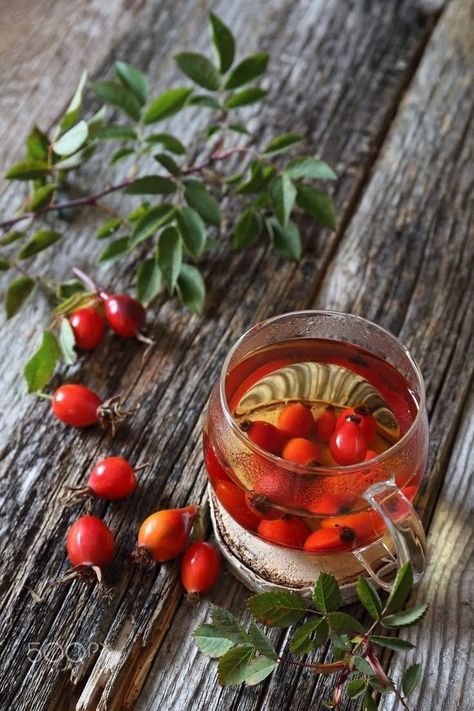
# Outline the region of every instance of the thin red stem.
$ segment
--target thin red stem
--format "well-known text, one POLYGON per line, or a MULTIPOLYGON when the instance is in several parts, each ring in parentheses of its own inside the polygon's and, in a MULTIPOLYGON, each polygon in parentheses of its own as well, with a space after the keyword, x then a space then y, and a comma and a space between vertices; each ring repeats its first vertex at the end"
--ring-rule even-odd
POLYGON ((84 272, 80 269, 75 267, 72 270, 75 275, 81 281, 93 292, 98 293, 100 292, 100 288, 98 286, 91 277, 90 277, 84 272))

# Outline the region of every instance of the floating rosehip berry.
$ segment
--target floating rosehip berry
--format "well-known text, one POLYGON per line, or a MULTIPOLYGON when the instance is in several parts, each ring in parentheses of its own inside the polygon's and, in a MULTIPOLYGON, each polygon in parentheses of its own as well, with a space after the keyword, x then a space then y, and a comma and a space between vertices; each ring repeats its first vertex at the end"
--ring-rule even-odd
POLYGON ((295 437, 295 438, 288 440, 283 447, 282 452, 282 456, 285 460, 304 465, 312 464, 315 465, 318 461, 320 455, 320 451, 318 446, 310 440, 300 437, 295 437))
POLYGON ((103 336, 105 328, 105 322, 102 316, 96 308, 92 307, 84 307, 74 311, 69 318, 69 322, 73 331, 75 339, 75 343, 78 348, 85 350, 93 350, 97 347, 103 336))
POLYGON ((101 460, 96 464, 91 473, 85 487, 67 487, 72 493, 68 500, 68 503, 74 503, 88 497, 93 497, 111 501, 124 499, 128 497, 136 490, 137 482, 135 471, 148 465, 143 465, 134 470, 128 461, 118 455, 101 460))
POLYGON ((58 388, 53 395, 51 404, 53 413, 60 421, 67 425, 80 428, 99 423, 103 425, 111 424, 113 432, 117 423, 123 418, 136 412, 137 406, 133 409, 128 411, 122 409, 120 395, 104 401, 92 390, 80 384, 66 384, 58 388))
POLYGON ((309 553, 315 553, 322 554, 350 550, 353 546, 355 535, 351 528, 321 528, 311 533, 304 542, 304 550, 309 553))
POLYGON ((375 435, 376 431, 376 423, 375 419, 371 414, 369 408, 363 405, 361 405, 354 408, 345 409, 338 417, 336 423, 336 429, 337 429, 346 424, 348 416, 357 416, 361 422, 359 423, 361 432, 366 442, 367 446, 369 446, 375 435))
POLYGON ((284 516, 284 512, 272 506, 270 499, 266 496, 262 494, 259 494, 255 491, 249 491, 245 493, 246 503, 251 512, 260 518, 264 519, 273 520, 281 518, 284 516))
POLYGON ((294 516, 288 516, 278 520, 263 520, 259 523, 258 530, 258 534, 267 541, 280 545, 295 548, 299 548, 303 547, 305 541, 311 532, 307 525, 300 519, 294 516))
POLYGON ((229 514, 233 518, 241 525, 245 528, 254 531, 257 529, 260 519, 249 508, 247 504, 244 491, 234 483, 230 481, 224 481, 220 480, 215 483, 215 490, 217 497, 229 514))
POLYGON ((110 327, 114 332, 123 337, 136 337, 140 332, 146 320, 146 313, 144 308, 138 300, 131 296, 124 294, 112 294, 102 291, 99 295, 104 305, 105 313, 107 321, 110 327))
POLYGON ((360 425, 361 419, 355 415, 348 415, 343 424, 336 428, 330 440, 329 447, 331 454, 337 463, 344 466, 355 464, 364 460, 367 452, 367 442, 361 431, 360 425))
POLYGON ((288 437, 307 437, 313 429, 314 425, 314 420, 310 409, 299 401, 285 406, 278 416, 277 425, 279 430, 288 437))
POLYGON ((162 510, 150 515, 141 525, 138 534, 138 544, 133 554, 134 561, 141 564, 147 563, 152 561, 161 562, 170 560, 182 553, 188 544, 193 524, 197 514, 197 510, 194 504, 183 508, 162 510))
POLYGON ((207 593, 216 585, 221 573, 221 563, 220 556, 216 548, 211 544, 203 541, 199 541, 192 544, 184 553, 181 563, 181 581, 187 593, 192 594, 207 593))
POLYGON ((266 451, 275 454, 279 453, 284 442, 284 438, 280 431, 275 426, 268 422, 261 420, 244 420, 240 425, 240 427, 254 443, 266 451))
POLYGON ((316 420, 315 424, 317 437, 324 442, 329 442, 330 439, 336 427, 336 415, 335 408, 331 405, 326 408, 326 409, 316 420))
POLYGON ((381 534, 385 529, 385 524, 381 515, 374 511, 362 511, 351 514, 347 514, 323 519, 319 522, 322 528, 338 528, 340 529, 349 528, 354 532, 355 536, 356 542, 359 543, 367 539, 371 539, 381 534))
POLYGON ((340 514, 345 509, 344 502, 341 498, 331 494, 321 494, 305 507, 308 511, 317 516, 328 516, 340 514))

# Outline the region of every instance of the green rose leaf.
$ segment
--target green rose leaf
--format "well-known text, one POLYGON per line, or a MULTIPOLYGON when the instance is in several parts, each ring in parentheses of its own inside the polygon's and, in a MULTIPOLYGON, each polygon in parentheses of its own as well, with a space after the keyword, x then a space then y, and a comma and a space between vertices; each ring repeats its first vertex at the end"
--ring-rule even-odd
POLYGON ((228 129, 234 132, 246 135, 250 135, 250 132, 243 123, 233 123, 228 125, 228 129))
POLYGON ((284 628, 292 625, 301 620, 305 616, 307 609, 303 600, 297 595, 285 592, 268 592, 250 597, 247 602, 250 611, 254 617, 267 626, 272 626, 284 628))
POLYGON ((73 330, 68 319, 63 317, 60 321, 59 338, 59 345, 63 362, 67 365, 73 364, 77 359, 77 354, 75 350, 75 338, 73 330))
POLYGON ((352 616, 346 613, 337 611, 338 612, 329 612, 327 616, 329 626, 331 631, 338 635, 358 633, 364 633, 364 628, 358 620, 352 616))
POLYGON ((317 617, 300 626, 293 636, 290 642, 290 652, 297 654, 305 654, 312 651, 326 642, 328 637, 329 631, 327 623, 325 619, 321 617, 317 617))
POLYGON ((189 264, 182 264, 177 284, 177 290, 180 301, 192 312, 199 315, 203 311, 205 300, 205 284, 201 274, 197 268, 189 264))
MULTIPOLYGON (((234 643, 248 645, 249 643, 249 637, 233 614, 222 608, 215 606, 211 606, 211 617, 214 625, 222 635, 234 642, 234 643)), ((189 265, 183 264, 183 267, 189 265)))
POLYGON ((5 297, 5 303, 6 317, 8 319, 15 315, 23 305, 31 294, 34 288, 35 284, 34 280, 28 277, 19 277, 8 286, 5 297))
POLYGON ((245 679, 246 684, 250 686, 258 684, 270 675, 278 665, 278 661, 273 658, 264 656, 260 656, 253 659, 247 664, 245 679))
POLYGON ((220 83, 220 76, 218 70, 208 58, 201 54, 190 52, 184 52, 175 56, 175 59, 182 72, 200 86, 211 91, 215 91, 219 89, 220 83))
POLYGON ((331 199, 326 194, 310 185, 302 184, 297 185, 297 203, 300 208, 312 216, 319 224, 332 230, 336 230, 336 217, 334 207, 331 199))
POLYGON ((187 180, 183 181, 185 185, 184 197, 189 206, 195 209, 206 223, 216 226, 219 226, 221 217, 219 205, 215 198, 210 194, 201 182, 194 180, 187 180))
POLYGON ((395 637, 390 637, 375 635, 371 635, 370 638, 371 642, 395 651, 405 651, 413 648, 415 646, 408 641, 395 637))
POLYGON ((296 199, 296 189, 287 175, 284 173, 275 178, 270 184, 269 191, 271 203, 276 216, 282 227, 286 227, 296 199))
POLYGON ((160 133, 156 134, 152 134, 146 138, 146 142, 153 145, 159 145, 164 149, 178 155, 184 155, 186 152, 185 146, 174 136, 170 134, 166 133, 160 133))
POLYGON ((264 74, 268 65, 269 55, 263 52, 261 52, 247 57, 232 70, 225 84, 225 89, 234 89, 246 84, 264 74))
POLYGON ((47 163, 47 162, 35 160, 26 160, 18 163, 13 166, 6 172, 4 177, 9 180, 13 179, 18 180, 28 180, 45 177, 51 171, 47 163))
POLYGON ((413 587, 413 573, 411 563, 409 562, 401 566, 398 571, 388 599, 386 605, 386 612, 394 612, 401 609, 409 596, 413 587))
POLYGON ((196 259, 201 255, 204 250, 207 236, 205 225, 201 217, 197 211, 189 207, 184 207, 177 212, 177 220, 179 229, 185 245, 194 259, 196 259))
POLYGON ((159 153, 154 155, 155 160, 158 162, 167 170, 173 175, 178 176, 181 172, 180 166, 176 163, 172 157, 165 153, 159 153))
POLYGON ((414 663, 407 669, 403 675, 402 682, 402 689, 405 696, 409 696, 419 682, 421 678, 422 667, 420 663, 414 663))
POLYGON ((72 155, 63 159, 55 164, 55 169, 67 170, 78 167, 91 157, 95 150, 96 146, 91 144, 87 144, 81 149, 72 155))
POLYGON ((50 203, 54 194, 56 188, 56 184, 47 184, 49 185, 42 186, 37 189, 30 198, 28 204, 28 209, 34 212, 40 209, 50 203))
POLYGON ((334 657, 339 660, 344 658, 346 652, 350 651, 352 647, 352 644, 347 634, 339 634, 331 630, 330 633, 330 639, 333 646, 338 651, 337 655, 334 651, 334 657))
POLYGON ((295 223, 290 220, 285 228, 281 226, 277 219, 273 218, 268 218, 265 222, 266 226, 271 238, 274 249, 285 257, 295 261, 300 261, 302 253, 302 247, 299 229, 295 223))
POLYGON ((212 42, 219 68, 221 73, 225 73, 229 69, 233 62, 235 53, 235 39, 230 29, 214 13, 209 12, 209 22, 212 42))
POLYGON ((234 228, 233 245, 236 248, 240 249, 248 247, 256 243, 259 239, 261 235, 263 225, 261 216, 254 208, 247 208, 238 218, 234 228))
POLYGON ((275 155, 290 149, 295 145, 303 141, 304 140, 301 135, 294 133, 285 133, 274 138, 266 147, 263 152, 265 155, 275 155))
POLYGON ((27 389, 29 393, 38 392, 42 390, 49 381, 53 374, 57 363, 61 355, 60 347, 56 338, 50 331, 44 331, 40 346, 24 367, 24 375, 27 385, 27 389))
POLYGON ((35 233, 29 242, 21 248, 17 256, 18 259, 23 260, 28 258, 42 251, 50 246, 60 239, 63 236, 57 232, 52 230, 42 229, 35 233))
POLYGON ((135 153, 132 148, 123 147, 115 152, 112 156, 110 160, 110 165, 114 165, 135 153))
POLYGON ((428 609, 428 604, 422 604, 420 605, 388 616, 384 616, 381 621, 384 627, 392 629, 397 629, 410 626, 416 624, 422 620, 428 609))
POLYGON ((320 612, 324 614, 337 611, 342 604, 342 600, 339 587, 335 578, 333 575, 326 573, 321 573, 318 578, 314 587, 312 595, 315 606, 320 612))
POLYGON ((125 86, 133 92, 142 105, 145 103, 148 97, 150 89, 148 81, 145 75, 138 69, 122 61, 117 61, 115 64, 115 70, 118 78, 125 86))
POLYGON ((126 187, 124 192, 134 195, 149 194, 173 194, 176 190, 176 185, 174 181, 159 175, 148 175, 134 180, 131 184, 126 187))
POLYGON ((82 104, 83 96, 87 80, 87 71, 84 70, 80 78, 78 85, 69 105, 61 119, 58 127, 55 135, 58 135, 62 132, 68 131, 76 122, 78 118, 82 104))
POLYGON ((246 681, 248 664, 254 655, 254 650, 253 646, 242 646, 231 649, 220 658, 218 665, 218 680, 221 685, 228 686, 238 685, 246 681))
POLYGON ((94 138, 99 141, 110 140, 135 140, 137 137, 135 130, 130 126, 126 124, 109 124, 102 127, 95 133, 94 138))
POLYGON ((358 597, 373 619, 378 620, 382 613, 382 603, 378 594, 372 582, 365 577, 359 576, 356 589, 358 597))
POLYGON ((256 87, 251 87, 234 93, 225 101, 224 106, 229 109, 250 105, 262 100, 268 92, 266 90, 256 87))
POLYGON ((162 285, 162 275, 154 257, 141 262, 137 270, 136 277, 136 292, 138 300, 145 306, 148 306, 156 297, 160 293, 162 285))
POLYGON ((161 227, 174 218, 175 212, 173 205, 164 203, 145 210, 137 220, 130 240, 129 248, 131 249, 155 233, 161 227))
POLYGON ((190 105, 208 108, 212 110, 216 110, 220 109, 220 105, 218 100, 214 96, 208 95, 195 95, 190 99, 189 103, 190 105))
POLYGON ((35 124, 29 134, 26 141, 26 152, 28 160, 47 162, 48 156, 48 147, 49 143, 47 137, 35 124))
POLYGON ((272 642, 255 622, 251 621, 249 628, 248 635, 254 646, 260 653, 271 659, 277 659, 277 653, 272 642))
POLYGON ((112 235, 120 228, 121 224, 121 220, 118 218, 111 218, 102 224, 102 226, 96 231, 96 235, 97 239, 103 239, 108 237, 112 235))
POLYGON ((106 247, 101 253, 98 260, 101 263, 112 261, 117 259, 128 251, 130 244, 130 240, 128 236, 124 236, 110 242, 106 247))
POLYGON ((233 642, 227 638, 223 637, 219 631, 212 624, 200 624, 193 633, 193 636, 196 644, 201 652, 212 658, 217 658, 221 657, 233 647, 233 642))
POLYGON ((182 261, 182 243, 180 234, 174 226, 169 226, 164 229, 159 238, 157 263, 162 273, 169 291, 171 295, 175 288, 180 272, 182 261))
POLYGON ((365 675, 372 675, 372 669, 370 665, 364 658, 359 656, 354 656, 354 667, 360 672, 365 675))
POLYGON ((347 684, 346 691, 348 698, 353 699, 357 698, 362 695, 365 691, 365 679, 353 679, 347 684))
POLYGON ((136 121, 140 120, 141 110, 141 103, 135 94, 131 90, 124 86, 113 81, 103 81, 99 82, 94 82, 91 86, 91 90, 106 103, 114 106, 136 121))
POLYGON ((89 131, 86 121, 82 120, 66 132, 58 139, 52 143, 52 148, 55 154, 61 156, 70 156, 81 148, 87 140, 89 131))
POLYGON ((330 166, 323 161, 310 157, 305 157, 301 158, 298 158, 290 162, 286 169, 287 174, 294 179, 307 177, 307 178, 331 180, 337 179, 337 176, 330 166))
POLYGON ((8 245, 22 238, 26 237, 27 232, 21 231, 12 231, 5 234, 0 240, 0 245, 3 246, 8 245))
POLYGON ((363 711, 377 711, 378 707, 377 703, 376 703, 372 697, 371 692, 367 690, 364 697, 363 702, 363 711))
POLYGON ((186 104, 189 97, 192 92, 191 88, 176 87, 166 91, 151 101, 144 115, 144 120, 145 124, 149 124, 154 123, 169 117, 180 111, 186 104))

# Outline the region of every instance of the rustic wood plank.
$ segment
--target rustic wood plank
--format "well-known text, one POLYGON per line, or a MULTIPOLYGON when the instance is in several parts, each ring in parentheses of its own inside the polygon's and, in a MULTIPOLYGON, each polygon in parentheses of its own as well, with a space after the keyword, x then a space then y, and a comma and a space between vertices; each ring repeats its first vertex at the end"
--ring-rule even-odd
MULTIPOLYGON (((231 276, 221 267, 229 261, 221 255, 209 260, 208 272, 214 274, 206 321, 180 314, 174 305, 164 304, 154 318, 160 346, 141 364, 141 350, 135 345, 108 340, 87 364, 72 371, 100 390, 128 389, 144 404, 127 440, 122 432, 112 448, 141 461, 150 457, 159 462, 157 469, 143 475, 140 495, 117 507, 96 506, 117 532, 121 551, 110 574, 118 589, 110 606, 99 600, 93 591, 61 590, 46 608, 34 608, 22 585, 36 586, 47 577, 56 577, 64 567, 62 544, 65 530, 76 513, 63 514, 60 502, 61 484, 81 481, 92 460, 112 449, 108 436, 67 432, 45 419, 46 406, 20 399, 19 381, 4 373, 3 394, 13 400, 3 429, 5 484, 4 512, 8 511, 32 545, 27 551, 1 543, 5 574, 0 592, 5 610, 2 633, 8 638, 3 659, 0 692, 6 703, 21 695, 23 707, 56 708, 65 694, 71 694, 70 673, 40 661, 31 668, 24 655, 29 641, 81 642, 103 642, 112 649, 75 666, 72 675, 80 690, 91 672, 94 684, 85 687, 81 704, 93 708, 122 708, 122 698, 132 699, 139 687, 142 664, 150 663, 163 637, 161 624, 179 600, 173 566, 142 575, 127 568, 127 556, 138 521, 155 506, 203 498, 204 486, 199 448, 201 411, 227 347, 250 322, 287 308, 306 305, 336 246, 335 238, 312 237, 314 243, 300 268, 273 258, 262 264, 262 252, 234 256, 231 276), (177 424, 175 431, 162 425, 172 418, 177 424), (47 509, 37 505, 47 499, 47 509), (160 414, 154 421, 148 413, 160 414)), ((301 129, 307 133, 311 147, 336 164, 344 175, 336 197, 346 223, 392 115, 428 37, 431 21, 416 24, 416 4, 404 1, 389 8, 378 1, 363 7, 358 3, 276 3, 264 9, 248 2, 225 8, 224 16, 238 27, 246 27, 245 49, 268 48, 283 59, 283 67, 274 64, 273 75, 282 85, 275 87, 267 110, 253 120, 258 135, 267 133, 268 127, 301 129), (282 113, 281 94, 291 111, 282 113)), ((122 46, 122 56, 160 75, 160 87, 175 77, 169 57, 178 32, 185 29, 184 45, 204 44, 202 8, 187 10, 186 25, 182 25, 182 3, 149 4, 122 46)), ((6 325, 3 347, 15 354, 16 336, 31 336, 39 309, 34 309, 28 321, 6 325)), ((91 238, 87 218, 71 252, 79 256, 91 238)), ((224 691, 226 703, 240 703, 248 696, 240 691, 224 691)), ((239 586, 230 580, 226 595, 243 595, 239 586)), ((189 121, 182 130, 190 134, 196 124, 189 121)), ((199 708, 200 696, 195 691, 193 701, 199 708)), ((288 676, 287 687, 296 682, 288 676)), ((89 175, 98 169, 93 163, 89 175)))
MULTIPOLYGON (((431 557, 425 577, 412 598, 412 602, 425 601, 430 604, 430 609, 422 625, 405 631, 403 636, 417 646, 402 660, 405 667, 417 660, 423 664, 423 673, 421 681, 409 702, 413 708, 467 709, 471 707, 474 694, 474 542, 472 523, 474 508, 474 494, 472 484, 474 472, 474 458, 472 452, 472 443, 474 439, 474 397, 472 394, 461 415, 461 421, 441 492, 435 509, 428 540, 431 557)), ((396 707, 391 698, 387 698, 379 707, 385 711, 393 711, 396 707)), ((398 677, 403 671, 398 658, 391 666, 391 673, 398 677)))

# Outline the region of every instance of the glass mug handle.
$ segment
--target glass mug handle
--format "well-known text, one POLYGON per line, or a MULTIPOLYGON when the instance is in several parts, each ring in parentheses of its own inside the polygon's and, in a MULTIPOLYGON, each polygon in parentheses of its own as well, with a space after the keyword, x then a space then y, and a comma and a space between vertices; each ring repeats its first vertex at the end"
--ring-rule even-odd
MULTIPOLYGON (((418 582, 424 574, 426 565, 426 539, 423 526, 414 508, 409 500, 393 482, 381 482, 372 485, 366 491, 363 496, 370 504, 383 518, 395 546, 397 571, 402 565, 410 561, 413 568, 414 583, 418 582)), ((366 554, 372 544, 366 547, 352 552, 372 578, 382 589, 390 590, 394 580, 388 581, 381 578, 374 569, 366 554)))

